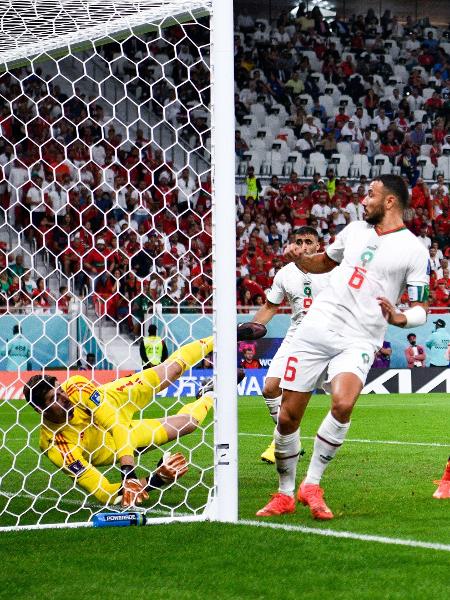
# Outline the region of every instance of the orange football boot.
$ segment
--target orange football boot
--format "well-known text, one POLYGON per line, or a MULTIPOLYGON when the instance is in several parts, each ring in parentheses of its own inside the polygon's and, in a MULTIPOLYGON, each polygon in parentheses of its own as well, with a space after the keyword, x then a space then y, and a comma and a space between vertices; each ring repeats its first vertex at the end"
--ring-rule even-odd
POLYGON ((447 463, 443 474, 442 479, 434 482, 439 486, 433 495, 433 498, 442 499, 450 499, 450 458, 447 463))
POLYGON ((256 516, 266 517, 284 514, 291 513, 295 512, 296 507, 294 497, 279 492, 272 495, 270 500, 266 506, 259 510, 256 514, 256 516))
POLYGON ((323 498, 324 491, 318 484, 307 484, 303 481, 298 490, 297 495, 298 501, 305 505, 310 507, 311 513, 314 519, 323 520, 329 520, 335 517, 326 504, 323 498))

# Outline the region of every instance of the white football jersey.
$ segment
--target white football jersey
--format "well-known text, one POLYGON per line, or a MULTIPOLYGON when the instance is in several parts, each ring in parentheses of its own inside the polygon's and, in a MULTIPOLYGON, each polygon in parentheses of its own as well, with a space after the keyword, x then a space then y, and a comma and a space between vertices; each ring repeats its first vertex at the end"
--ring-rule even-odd
POLYGON ((289 263, 283 267, 276 273, 271 287, 266 292, 266 299, 273 304, 279 305, 286 299, 291 309, 291 322, 285 337, 288 341, 297 327, 301 322, 304 316, 311 306, 313 301, 319 293, 325 286, 330 274, 313 275, 302 271, 293 263, 289 263))
POLYGON ((351 223, 338 234, 334 242, 326 250, 327 255, 339 265, 331 271, 328 284, 314 303, 304 320, 310 326, 318 322, 328 330, 336 333, 350 340, 364 339, 378 347, 382 345, 387 324, 377 300, 378 296, 385 296, 391 303, 396 304, 407 286, 411 301, 426 301, 428 296, 429 272, 429 256, 427 250, 408 229, 402 228, 378 235, 376 228, 363 221, 356 221, 351 223))

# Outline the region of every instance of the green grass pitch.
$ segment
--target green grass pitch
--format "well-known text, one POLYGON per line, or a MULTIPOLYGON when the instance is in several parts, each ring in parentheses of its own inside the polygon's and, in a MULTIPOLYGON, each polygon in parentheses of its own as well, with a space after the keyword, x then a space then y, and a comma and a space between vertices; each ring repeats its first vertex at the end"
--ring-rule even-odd
MULTIPOLYGON (((327 501, 337 517, 329 523, 313 522, 307 509, 299 505, 296 514, 264 521, 292 525, 291 531, 212 523, 166 525, 138 528, 122 528, 4 532, 0 537, 0 598, 116 599, 122 595, 129 598, 181 599, 196 598, 323 598, 424 599, 448 596, 450 573, 450 551, 385 544, 366 539, 371 535, 450 545, 450 501, 432 500, 433 479, 439 478, 450 451, 450 402, 447 394, 364 396, 359 400, 346 442, 323 478, 327 501), (361 540, 321 536, 299 530, 299 526, 360 534, 361 540)), ((0 510, 8 509, 0 518, 0 526, 14 523, 13 515, 23 514, 22 523, 36 522, 36 510, 46 513, 46 523, 63 519, 68 512, 75 512, 74 520, 85 520, 91 512, 78 506, 82 495, 71 489, 69 479, 59 475, 50 479, 39 466, 39 456, 25 442, 38 421, 27 407, 16 416, 21 403, 0 404, 1 451, 0 456, 0 510), (62 494, 58 513, 52 508, 57 492, 62 494), (19 473, 35 470, 24 482, 19 473), (23 484, 24 491, 19 497, 10 497, 23 484), (35 498, 36 492, 45 489, 38 502, 35 498)), ((239 402, 240 519, 256 521, 255 513, 276 489, 276 469, 259 461, 259 456, 269 442, 274 428, 261 398, 243 397, 239 402)), ((306 455, 299 464, 298 479, 305 473, 317 427, 328 409, 328 397, 314 396, 304 419, 302 437, 306 455)), ((193 468, 185 478, 190 509, 201 509, 206 500, 206 485, 195 486, 201 470, 193 468)), ((199 444, 202 435, 198 432, 183 439, 185 453, 190 447, 195 464, 206 466, 211 459, 211 449, 199 444)), ((186 496, 178 489, 164 495, 167 506, 180 506, 186 496)), ((148 452, 143 463, 154 467, 157 455, 148 452)), ((212 443, 212 428, 206 427, 205 440, 212 443)), ((202 481, 208 485, 213 473, 205 471, 202 481)), ((36 448, 36 433, 30 435, 30 445, 36 448)), ((49 471, 49 462, 40 462, 49 471)))

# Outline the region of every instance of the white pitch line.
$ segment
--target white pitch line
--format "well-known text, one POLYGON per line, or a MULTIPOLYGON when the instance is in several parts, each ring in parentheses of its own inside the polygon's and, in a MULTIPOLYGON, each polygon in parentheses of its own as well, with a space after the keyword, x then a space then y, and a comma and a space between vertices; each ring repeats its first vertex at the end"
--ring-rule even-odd
MULTIPOLYGON (((393 440, 372 440, 368 439, 346 438, 345 443, 349 442, 352 443, 379 444, 389 445, 412 446, 439 447, 450 447, 450 443, 426 442, 412 442, 393 440)), ((265 434, 241 432, 237 435, 247 437, 255 437, 272 438, 274 434, 265 434)), ((314 440, 316 436, 303 436, 302 434, 301 439, 314 440)))
POLYGON ((450 552, 450 545, 446 544, 416 540, 397 538, 367 534, 363 534, 347 531, 342 531, 330 529, 319 529, 298 525, 291 525, 248 520, 239 520, 238 524, 255 527, 281 530, 285 531, 316 535, 328 537, 350 539, 360 541, 417 548, 430 549, 440 551, 450 552))

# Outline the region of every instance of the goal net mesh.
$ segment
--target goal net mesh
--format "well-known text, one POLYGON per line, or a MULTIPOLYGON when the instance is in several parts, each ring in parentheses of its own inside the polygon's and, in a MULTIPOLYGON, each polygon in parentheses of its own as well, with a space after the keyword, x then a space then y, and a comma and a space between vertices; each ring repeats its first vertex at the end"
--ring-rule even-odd
MULTIPOLYGON (((0 527, 84 522, 105 509, 104 502, 83 490, 77 481, 84 464, 77 451, 113 484, 121 481, 114 447, 107 459, 85 442, 95 418, 78 436, 78 443, 65 438, 57 445, 58 426, 49 445, 59 451, 63 465, 57 466, 42 449, 42 417, 23 400, 23 384, 34 374, 55 376, 60 384, 73 375, 83 375, 97 387, 141 369, 141 338, 154 323, 169 352, 212 332, 212 236, 210 159, 210 1, 163 1, 10 0, 0 2, 0 353, 2 380, 0 390, 0 527)), ((139 477, 153 473, 164 452, 183 452, 189 463, 189 473, 164 489, 152 491, 144 509, 148 517, 202 515, 213 489, 213 417, 211 412, 197 429, 162 446, 155 443, 135 454, 139 477)), ((187 371, 176 383, 156 397, 132 419, 166 419, 191 402, 206 371, 187 371)), ((103 447, 108 446, 110 432, 103 431, 103 447)), ((208 356, 197 368, 209 369, 208 356)))

